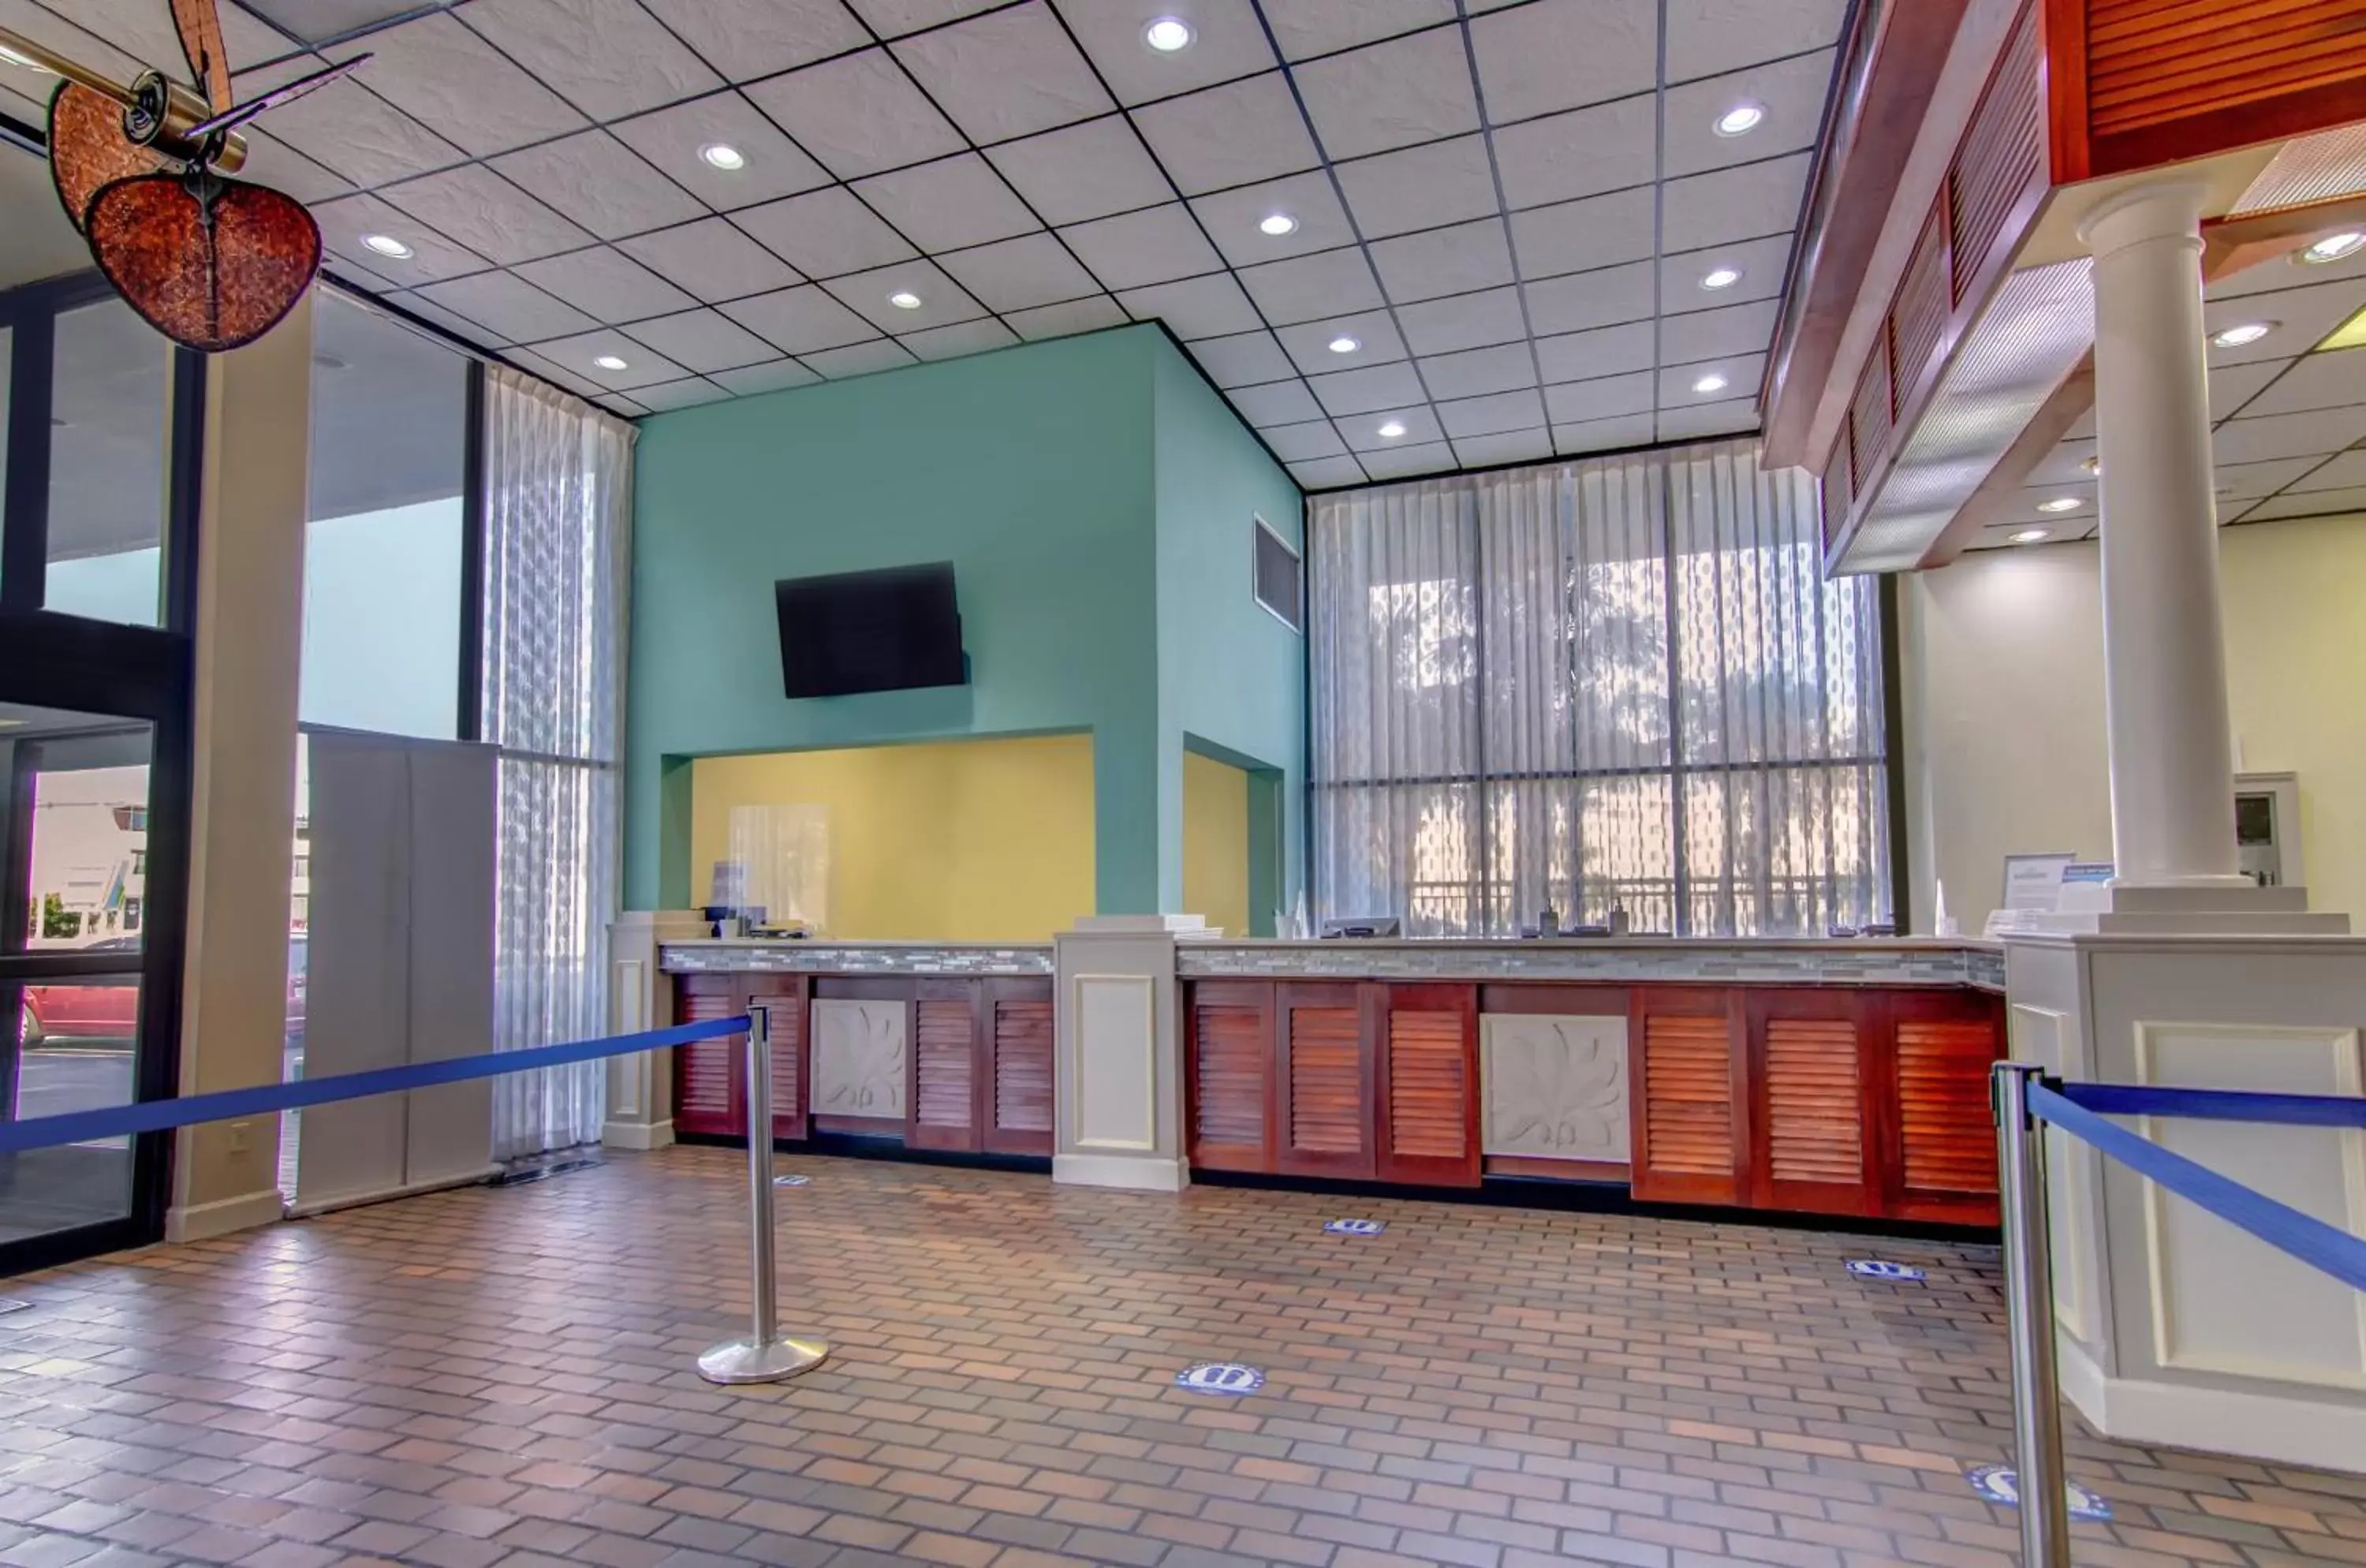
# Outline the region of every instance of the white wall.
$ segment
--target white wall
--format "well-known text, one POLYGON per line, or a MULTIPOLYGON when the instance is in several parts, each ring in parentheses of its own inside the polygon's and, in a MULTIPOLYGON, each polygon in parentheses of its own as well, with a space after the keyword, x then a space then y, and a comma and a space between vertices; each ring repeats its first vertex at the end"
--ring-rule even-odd
MULTIPOLYGON (((1933 876, 1944 881, 1950 911, 1976 932, 1998 898, 2004 854, 2066 851, 2094 859, 2111 858, 2097 547, 2090 543, 1974 553, 1947 569, 1906 578, 1900 598, 1913 926, 1932 929, 1933 876)), ((2304 871, 2313 908, 2366 917, 2366 515, 2237 526, 2221 531, 2222 590, 2233 718, 2243 772, 2295 771, 2300 778, 2304 871)))

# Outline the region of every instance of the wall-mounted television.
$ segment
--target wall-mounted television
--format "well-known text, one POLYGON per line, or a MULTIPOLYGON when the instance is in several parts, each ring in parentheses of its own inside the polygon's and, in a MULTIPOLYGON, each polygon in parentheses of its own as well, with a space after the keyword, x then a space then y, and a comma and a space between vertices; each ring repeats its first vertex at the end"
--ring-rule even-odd
POLYGON ((785 694, 793 699, 964 684, 967 679, 952 564, 941 562, 891 569, 778 581, 775 591, 785 694))

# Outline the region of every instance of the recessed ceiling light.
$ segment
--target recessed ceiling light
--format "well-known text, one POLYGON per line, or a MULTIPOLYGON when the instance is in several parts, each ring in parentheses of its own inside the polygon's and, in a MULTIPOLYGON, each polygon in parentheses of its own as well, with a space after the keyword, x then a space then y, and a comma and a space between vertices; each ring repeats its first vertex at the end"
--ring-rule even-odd
POLYGON ((378 254, 397 259, 408 259, 414 254, 413 247, 392 236, 381 233, 372 233, 363 236, 362 242, 366 248, 378 254))
POLYGON ((2036 510, 2045 513, 2057 514, 2076 511, 2083 504, 2080 499, 2073 497, 2057 497, 2038 503, 2036 510))
POLYGON ((620 356, 612 354, 597 355, 592 363, 598 367, 609 371, 622 371, 629 368, 628 362, 620 356))
POLYGON ((51 74, 48 68, 31 58, 11 48, 0 45, 0 61, 44 75, 51 74))
POLYGON ((1275 212, 1265 217, 1259 223, 1260 231, 1267 235, 1276 237, 1285 236, 1295 231, 1299 226, 1298 220, 1288 213, 1275 212))
POLYGON ((2051 536, 2051 530, 2041 527, 2032 527, 2015 532, 2009 536, 2011 543, 2019 544, 2031 544, 2044 540, 2051 536))
POLYGON ((1362 346, 1358 339, 1350 335, 1342 334, 1331 340, 1327 345, 1332 354, 1346 355, 1357 352, 1362 346))
POLYGON ((923 303, 922 299, 916 293, 907 290, 899 290, 888 295, 888 302, 896 308, 907 310, 919 309, 923 303))
POLYGON ((1693 385, 1693 389, 1696 394, 1707 395, 1724 390, 1729 384, 1727 378, 1721 374, 1712 372, 1698 378, 1693 385))
POLYGON ((1164 17, 1153 21, 1145 29, 1144 38, 1151 48, 1161 52, 1176 52, 1187 48, 1193 40, 1194 34, 1189 24, 1178 17, 1164 17))
POLYGON ((2090 475, 2099 475, 2101 468, 2100 456, 2090 456, 2082 461, 2080 465, 2084 471, 2090 475))
POLYGON ((2345 258, 2366 247, 2366 231, 2349 231, 2328 235, 2316 241, 2298 253, 2297 259, 2305 264, 2323 265, 2345 258))
POLYGON ((1390 420, 1378 426, 1378 434, 1381 438, 1394 440, 1406 434, 1406 426, 1397 420, 1390 420))
POLYGON ((1700 281, 1700 287, 1705 289, 1714 291, 1725 289, 1739 282, 1741 276, 1740 270, 1728 266, 1719 266, 1704 275, 1700 281))
POLYGON ((2250 322, 2234 326, 2215 333, 2211 340, 2214 345, 2222 348, 2233 348, 2244 346, 2262 340, 2273 331, 2278 323, 2272 322, 2250 322))
POLYGON ((1714 130, 1718 136, 1730 138, 1741 136, 1755 129, 1764 119, 1765 112, 1763 107, 1753 102, 1742 102, 1730 108, 1715 121, 1714 130))
POLYGON ((736 147, 725 142, 711 142, 700 147, 700 155, 704 162, 716 169, 724 171, 737 171, 744 168, 746 162, 744 154, 736 147))

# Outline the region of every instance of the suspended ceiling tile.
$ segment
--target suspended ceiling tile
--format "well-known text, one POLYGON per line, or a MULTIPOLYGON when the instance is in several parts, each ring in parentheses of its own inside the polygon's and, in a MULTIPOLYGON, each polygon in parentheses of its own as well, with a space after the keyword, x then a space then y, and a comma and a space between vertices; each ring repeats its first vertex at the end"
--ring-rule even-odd
POLYGON ((2316 457, 2274 459, 2253 462, 2229 462, 2221 453, 2216 466, 2215 487, 2221 501, 2256 501, 2304 481, 2304 478, 2321 470, 2326 459, 2316 457))
POLYGON ((910 352, 924 361, 952 358, 1012 345, 1020 341, 1007 326, 988 317, 904 334, 898 340, 910 352))
POLYGON ((1362 252, 1347 248, 1240 269, 1239 278, 1270 325, 1278 326, 1380 308, 1385 302, 1362 252))
POLYGON ((1040 229, 1029 210, 986 161, 976 153, 964 154, 873 177, 852 187, 861 199, 925 253, 935 254, 1016 237, 1040 229))
POLYGON ((1426 392, 1411 363, 1400 363, 1311 377, 1306 383, 1325 412, 1336 417, 1426 403, 1426 392))
MULTIPOLYGON (((1664 347, 1655 341, 1654 324, 1650 321, 1638 321, 1538 339, 1535 345, 1546 382, 1580 381, 1651 368, 1664 347)), ((1599 415, 1556 415, 1562 419, 1594 418, 1599 415)))
POLYGON ((1404 406, 1383 408, 1334 421, 1356 453, 1391 454, 1442 443, 1446 437, 1434 411, 1427 403, 1414 403, 1404 406), (1382 431, 1396 429, 1397 434, 1382 434, 1382 431))
POLYGON ((1114 116, 989 149, 985 155, 1046 222, 1058 226, 1173 200, 1175 192, 1123 116, 1114 116))
POLYGON ((670 412, 724 400, 732 395, 728 389, 702 378, 694 377, 673 382, 636 388, 631 400, 637 400, 650 412, 670 412))
POLYGON ((584 129, 585 116, 447 12, 436 12, 326 51, 339 62, 365 52, 372 56, 350 78, 469 153, 484 156, 584 129))
POLYGON ((468 164, 381 188, 385 198, 410 217, 501 265, 593 244, 592 236, 485 165, 468 164))
POLYGON ((1619 449, 1651 444, 1655 438, 1655 418, 1650 412, 1572 423, 1557 423, 1551 428, 1557 454, 1574 455, 1619 449))
POLYGON ((613 392, 591 381, 571 368, 549 358, 532 349, 512 349, 508 355, 520 369, 542 378, 563 389, 588 400, 621 398, 624 394, 613 392))
POLYGON ((1271 333, 1262 330, 1229 337, 1206 339, 1191 344, 1188 351, 1212 383, 1222 389, 1288 378, 1296 373, 1293 364, 1271 333))
POLYGON ((967 141, 915 85, 885 50, 874 48, 747 85, 748 96, 833 175, 850 179, 964 151, 967 141))
POLYGON ((2096 443, 2091 439, 2082 440, 2067 440, 2059 444, 2028 476, 2028 482, 2034 485, 2080 481, 2091 476, 2083 464, 2096 454, 2096 443))
POLYGON ((1468 398, 1536 386, 1538 374, 1534 352, 1528 344, 1519 343, 1427 357, 1419 362, 1418 370, 1431 395, 1441 400, 1468 398))
POLYGON ((1215 275, 1129 291, 1117 297, 1127 311, 1135 320, 1164 319, 1170 329, 1184 340, 1229 335, 1255 329, 1263 323, 1237 279, 1228 275, 1215 275))
POLYGON ((1366 239, 1370 240, 1487 217, 1499 210, 1485 141, 1477 135, 1337 164, 1335 172, 1349 209, 1366 239))
POLYGON ((779 289, 802 281, 795 271, 726 220, 714 218, 621 241, 621 248, 690 294, 710 303, 779 289))
POLYGON ((749 81, 861 48, 872 41, 868 30, 839 0, 641 0, 645 6, 706 60, 738 81, 749 81))
MULTIPOLYGON (((2296 244, 2292 252, 2262 261, 2209 285, 2204 294, 2208 301, 2282 293, 2289 289, 2366 280, 2366 248, 2338 261, 2318 264, 2298 260, 2302 247, 2296 244)), ((2268 303, 2261 299, 2256 309, 2268 303)))
POLYGON ((860 343, 877 334, 870 323, 817 286, 807 285, 724 304, 718 308, 734 321, 768 341, 785 353, 803 355, 860 343))
POLYGON ((1420 28, 1451 23, 1457 18, 1453 0, 1263 0, 1260 6, 1286 59, 1299 61, 1366 44, 1420 28))
POLYGON ((1389 313, 1378 310, 1324 318, 1319 321, 1278 328, 1274 334, 1298 370, 1313 376, 1400 361, 1408 356, 1389 313), (1339 342, 1355 344, 1343 352, 1332 346, 1339 342))
POLYGON ((1320 164, 1321 159, 1281 73, 1275 72, 1138 108, 1131 116, 1168 175, 1186 197, 1274 178, 1320 164))
POLYGON ((705 215, 704 206, 605 131, 595 130, 511 153, 492 161, 495 169, 599 237, 612 239, 691 220, 705 215))
POLYGON ((1651 92, 1657 84, 1660 0, 1537 0, 1532 4, 1474 18, 1469 30, 1490 120, 1498 125, 1651 92))
POLYGON ((1178 202, 1159 206, 1060 230, 1060 237, 1105 288, 1114 292, 1221 271, 1223 263, 1202 235, 1191 212, 1178 202))
POLYGON ((2366 401, 2366 389, 2355 369, 2344 374, 2327 374, 2322 364, 2341 357, 2338 355, 2311 355, 2297 360, 2275 360, 2214 367, 2207 378, 2212 419, 2215 421, 2236 416, 2300 412, 2366 401))
POLYGON ((1394 312, 1407 346, 1419 356, 1522 340, 1528 333, 1518 291, 1509 288, 1401 307, 1394 312))
POLYGON ((411 287, 483 270, 490 265, 486 259, 426 227, 377 196, 359 194, 318 204, 312 210, 325 249, 402 287, 411 287), (373 233, 396 239, 410 246, 413 254, 407 257, 386 256, 363 244, 363 237, 373 233))
POLYGON ((1835 62, 1833 51, 1825 51, 1673 88, 1666 94, 1664 177, 1677 177, 1815 147, 1819 137, 1835 62), (1724 136, 1715 129, 1722 117, 1747 104, 1762 109, 1764 118, 1744 135, 1724 136))
POLYGON ((1056 0, 1058 10, 1121 102, 1132 106, 1272 69, 1277 63, 1250 0, 1056 0), (1144 33, 1151 23, 1167 16, 1183 18, 1194 30, 1190 48, 1166 54, 1148 47, 1144 33))
POLYGON ((1003 320, 1027 341, 1042 341, 1124 324, 1129 318, 1116 301, 1102 296, 1008 313, 1003 320))
POLYGON ((591 333, 535 344, 535 352, 595 386, 620 391, 683 378, 689 371, 614 329, 601 329, 591 333), (601 357, 623 362, 623 369, 596 363, 601 357))
POLYGON ((462 339, 497 349, 506 346, 510 339, 480 323, 461 316, 415 293, 400 292, 383 296, 389 304, 462 339))
POLYGON ((1401 304, 1505 286, 1515 280, 1512 254, 1502 219, 1491 218, 1470 223, 1391 238, 1369 246, 1371 262, 1389 298, 1401 304))
POLYGON ((1497 128, 1493 138, 1506 204, 1515 209, 1575 199, 1651 183, 1656 174, 1657 102, 1648 94, 1497 128))
POLYGON ((1294 79, 1325 154, 1335 160, 1365 155, 1478 130, 1481 121, 1460 31, 1439 28, 1336 54, 1295 68, 1294 79))
POLYGON ((892 339, 882 339, 803 355, 806 365, 830 379, 839 379, 907 367, 917 362, 910 353, 892 339))
MULTIPOLYGON (((695 302, 686 294, 619 250, 596 247, 521 265, 513 269, 516 274, 601 321, 625 322, 690 310, 695 302)), ((703 370, 708 367, 689 364, 689 369, 703 370)))
POLYGON ((1677 441, 1747 433, 1757 429, 1759 421, 1754 399, 1746 398, 1673 409, 1662 408, 1657 418, 1660 440, 1677 441))
POLYGON ((831 187, 739 212, 734 219, 739 227, 807 276, 820 278, 859 271, 910 258, 917 254, 913 246, 847 189, 831 187))
POLYGON ((1325 419, 1296 424, 1273 427, 1259 432, 1266 446, 1276 457, 1286 463, 1344 456, 1347 450, 1335 427, 1325 419))
POLYGON ((770 344, 715 310, 701 309, 643 321, 627 329, 630 337, 693 371, 706 373, 762 364, 776 358, 777 351, 770 344))
POLYGON ((1553 441, 1549 429, 1538 428, 1456 437, 1452 445, 1459 460, 1467 468, 1545 460, 1553 456, 1553 441))
POLYGON ((1544 393, 1547 407, 1556 426, 1594 424, 1639 415, 1647 438, 1654 400, 1653 376, 1646 370, 1545 387, 1544 393))
MULTIPOLYGON (((76 23, 133 52, 147 65, 162 69, 176 78, 186 78, 186 67, 168 7, 150 0, 59 0, 59 8, 68 13, 76 23)), ((295 43, 276 27, 231 4, 220 8, 225 51, 232 67, 240 71, 290 51, 295 43)))
POLYGON ((1671 317, 1691 311, 1718 310, 1753 301, 1780 299, 1793 241, 1786 233, 1666 255, 1662 263, 1662 309, 1671 317), (1707 288, 1703 280, 1720 269, 1738 273, 1738 279, 1720 288, 1707 288))
POLYGON ((1227 263, 1236 266, 1251 265, 1353 243, 1356 235, 1327 173, 1317 170, 1193 198, 1189 204, 1227 263), (1276 215, 1290 218, 1296 227, 1279 235, 1267 234, 1260 225, 1276 215))
POLYGON ((1637 188, 1515 212, 1510 219, 1510 232, 1524 276, 1536 278, 1649 259, 1654 254, 1655 195, 1651 186, 1637 188))
POLYGON ((1666 79, 1675 84, 1718 74, 1813 50, 1827 49, 1837 42, 1850 0, 1667 0, 1666 79))
POLYGON ((2270 325, 2272 329, 2265 338, 2234 348, 2210 347, 2208 358, 2212 367, 2295 355, 2314 348, 2366 303, 2366 293, 2354 283, 2331 282, 2280 291, 2272 295, 2205 301, 2203 313, 2206 331, 2214 334, 2237 326, 2257 323, 2270 325))
POLYGON ((1324 411, 1302 381, 1290 380, 1239 389, 1229 394, 1229 400, 1245 420, 1260 428, 1307 423, 1324 418, 1324 411))
POLYGON ((822 287, 884 332, 907 333, 974 320, 987 312, 939 268, 926 260, 911 260, 867 272, 828 280, 822 287), (921 303, 907 308, 893 302, 897 296, 917 297, 921 303))
POLYGON ((710 378, 738 395, 752 395, 816 383, 820 377, 793 359, 781 359, 739 369, 717 371, 710 378))
POLYGON ((1400 445, 1361 454, 1360 460, 1373 480, 1389 480, 1451 470, 1457 466, 1452 448, 1442 441, 1408 446, 1400 445))
POLYGON ((1688 252, 1777 234, 1787 236, 1796 229, 1813 155, 1800 152, 1762 164, 1746 164, 1666 182, 1662 220, 1662 247, 1668 253, 1688 252))
MULTIPOLYGON (((241 176, 285 193, 310 205, 352 191, 354 184, 294 149, 249 125, 244 130, 250 156, 241 176)), ((30 123, 42 123, 46 104, 33 109, 30 123)))
POLYGON ((986 307, 1000 313, 1086 298, 1100 291, 1094 278, 1054 236, 1041 232, 940 256, 938 264, 986 307))
POLYGON ((913 77, 974 142, 985 144, 1029 135, 1110 112, 1116 105, 1043 0, 1027 2, 897 42, 894 51, 913 77))
POLYGON ((1540 336, 1574 332, 1651 318, 1655 308, 1652 269, 1649 264, 1638 263, 1527 283, 1523 288, 1531 328, 1540 336))
POLYGON ((468 320, 477 321, 513 342, 527 343, 593 330, 600 323, 514 275, 505 272, 489 272, 426 286, 417 291, 424 299, 468 320))
POLYGON ((1663 317, 1660 326, 1660 350, 1670 362, 1681 363, 1726 355, 1764 351, 1772 342, 1780 309, 1777 300, 1768 299, 1663 317))
POLYGON ((1002 0, 849 0, 863 19, 882 35, 891 38, 920 29, 941 26, 991 7, 1002 0))
POLYGON ((472 0, 456 14, 513 60, 596 120, 622 118, 721 87, 721 77, 635 0, 472 0))
POLYGON ((739 94, 728 91, 694 99, 618 123, 611 128, 617 138, 679 185, 715 210, 725 211, 762 203, 831 184, 831 177, 739 94), (745 162, 738 169, 717 168, 703 155, 703 150, 718 144, 738 152, 745 162))
POLYGON ((2366 438, 2366 407, 2322 410, 2267 418, 2238 418, 2219 425, 2214 443, 2218 460, 2227 464, 2332 454, 2366 438))
POLYGON ((1763 373, 1765 357, 1763 353, 1731 356, 1691 364, 1664 366, 1660 373, 1660 402, 1662 409, 1687 408, 1709 400, 1755 398, 1763 373), (1703 387, 1712 380, 1718 385, 1703 387))
POLYGON ((354 82, 337 80, 271 111, 268 128, 272 135, 343 178, 360 186, 374 186, 462 163, 467 156, 460 149, 354 82))
POLYGON ((2245 522, 2366 513, 2366 487, 2339 490, 2290 491, 2263 502, 2242 515, 2245 522))
POLYGON ((1449 437, 1459 442, 1468 437, 1531 429, 1541 430, 1547 423, 1543 401, 1537 389, 1523 389, 1438 403, 1437 414, 1449 437))
POLYGON ((2311 471, 2289 482, 2293 491, 2366 487, 2366 450, 2354 450, 2340 454, 2311 471))
POLYGON ((1288 466, 1292 476, 1304 488, 1310 491, 1356 485, 1365 482, 1365 471, 1353 457, 1337 457, 1288 466))

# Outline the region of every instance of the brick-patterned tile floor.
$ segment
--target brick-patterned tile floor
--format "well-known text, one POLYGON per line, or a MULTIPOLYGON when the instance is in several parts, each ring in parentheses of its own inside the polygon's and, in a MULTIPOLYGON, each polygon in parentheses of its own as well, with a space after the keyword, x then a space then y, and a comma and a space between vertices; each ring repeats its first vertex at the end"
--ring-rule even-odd
MULTIPOLYGON (((161 1247, 8 1282, 32 1309, 0 1319, 0 1563, 27 1564, 406 1562, 448 1568, 673 1564, 1315 1565, 1765 1562, 1811 1568, 1900 1562, 1977 1568, 2014 1560, 2013 1516, 1970 1495, 1964 1467, 2007 1457, 2002 1336, 1992 1250, 1882 1242, 1879 1254, 1926 1267, 1925 1285, 1867 1283, 1842 1269, 1865 1241, 1770 1229, 1207 1189, 1175 1199, 1054 1188, 1042 1177, 783 1156, 813 1184, 779 1193, 788 1318, 835 1345, 828 1366, 794 1384, 721 1391, 690 1370, 696 1351, 736 1330, 746 1299, 742 1156, 678 1148, 510 1190, 469 1189, 183 1247, 161 1247), (1262 1367, 1263 1391, 1231 1399, 1177 1389, 1177 1371, 1211 1359, 1262 1367), (1386 1220, 1377 1238, 1322 1235, 1338 1215, 1386 1220)), ((2074 1473, 2112 1502, 2115 1522, 2078 1527, 2080 1562, 2109 1565, 2366 1563, 2366 1481, 2076 1438, 2074 1473)))

